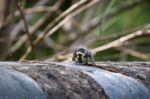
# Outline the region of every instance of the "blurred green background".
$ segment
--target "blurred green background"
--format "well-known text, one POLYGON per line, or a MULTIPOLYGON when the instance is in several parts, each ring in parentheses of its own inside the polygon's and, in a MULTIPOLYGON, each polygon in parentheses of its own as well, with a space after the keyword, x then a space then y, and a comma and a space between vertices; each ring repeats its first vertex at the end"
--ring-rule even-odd
POLYGON ((150 59, 150 11, 150 4, 149 0, 1 0, 0 3, 0 52, 0 56, 1 60, 43 60, 47 59, 50 61, 63 61, 71 58, 71 55, 75 48, 82 46, 91 49, 92 51, 97 48, 100 48, 114 41, 124 37, 128 38, 128 35, 135 33, 141 30, 142 34, 138 36, 136 35, 129 39, 123 41, 121 46, 114 45, 109 48, 102 50, 96 51, 94 56, 96 61, 149 61, 150 59), (42 34, 44 34, 42 40, 37 43, 34 41, 42 34), (66 12, 74 8, 70 13, 66 14, 66 12), (60 27, 53 32, 52 29, 58 28, 56 27, 60 27), (50 35, 46 34, 51 31, 50 35), (27 25, 27 29, 25 29, 25 25, 27 25), (30 43, 34 43, 32 47, 30 43), (24 16, 25 20, 22 20, 24 16), (30 32, 29 36, 27 32, 30 32), (31 48, 31 51, 28 50, 31 48))

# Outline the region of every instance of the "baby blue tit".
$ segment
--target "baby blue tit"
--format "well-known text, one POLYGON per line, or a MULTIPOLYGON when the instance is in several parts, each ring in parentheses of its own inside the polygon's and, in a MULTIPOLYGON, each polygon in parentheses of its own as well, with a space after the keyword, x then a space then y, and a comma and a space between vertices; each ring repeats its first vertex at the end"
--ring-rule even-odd
POLYGON ((79 48, 77 49, 76 49, 73 55, 72 60, 76 62, 76 64, 81 64, 86 65, 91 64, 95 64, 92 52, 89 50, 85 48, 79 48))

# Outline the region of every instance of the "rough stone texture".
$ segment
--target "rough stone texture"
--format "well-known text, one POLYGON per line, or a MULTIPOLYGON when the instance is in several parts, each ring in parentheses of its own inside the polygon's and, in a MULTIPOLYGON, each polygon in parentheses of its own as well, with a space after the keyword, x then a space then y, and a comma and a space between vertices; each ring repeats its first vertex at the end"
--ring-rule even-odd
POLYGON ((150 62, 98 62, 97 65, 105 67, 107 69, 115 69, 114 72, 120 73, 126 75, 130 77, 132 77, 136 79, 142 83, 150 89, 150 62))
POLYGON ((137 98, 148 99, 150 96, 150 82, 150 78, 149 80, 150 74, 150 68, 149 70, 150 63, 126 62, 100 62, 95 65, 91 66, 85 65, 78 65, 70 63, 51 63, 53 62, 46 63, 38 61, 34 62, 30 62, 26 61, 28 62, 0 62, 0 66, 2 66, 7 68, 14 69, 18 71, 23 72, 35 80, 42 88, 48 95, 48 99, 110 99, 139 99, 137 98))
POLYGON ((68 67, 63 66, 55 64, 32 64, 32 66, 21 66, 23 67, 18 66, 16 67, 15 65, 14 69, 18 70, 25 73, 29 76, 33 78, 42 88, 48 95, 48 98, 51 99, 108 99, 108 98, 105 94, 102 87, 94 80, 89 76, 86 74, 85 74, 77 69, 75 69, 68 67))
POLYGON ((106 64, 106 66, 102 66, 102 64, 92 65, 79 65, 68 63, 55 63, 57 64, 65 66, 68 66, 72 68, 77 68, 83 72, 87 74, 100 84, 103 88, 106 95, 111 99, 149 99, 150 95, 149 89, 142 83, 136 79, 130 76, 124 75, 126 74, 119 73, 119 69, 116 67, 110 66, 106 64), (97 68, 100 67, 102 68, 97 68))

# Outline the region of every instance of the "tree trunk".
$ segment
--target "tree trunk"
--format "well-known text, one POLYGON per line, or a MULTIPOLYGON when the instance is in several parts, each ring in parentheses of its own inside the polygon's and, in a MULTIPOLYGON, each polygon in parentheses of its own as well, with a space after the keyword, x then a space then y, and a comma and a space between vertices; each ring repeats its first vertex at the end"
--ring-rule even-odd
MULTIPOLYGON (((14 74, 19 71, 27 75, 32 78, 35 82, 31 84, 38 86, 34 83, 36 83, 43 89, 45 97, 43 99, 46 97, 49 99, 148 99, 150 96, 150 73, 149 75, 150 69, 150 63, 123 63, 101 62, 94 66, 78 65, 71 63, 55 63, 49 62, 51 63, 37 62, 30 62, 26 61, 28 62, 0 62, 0 67, 6 68, 6 72, 10 70, 12 70, 14 74)), ((3 75, 2 78, 5 79, 5 78, 10 79, 12 76, 8 78, 9 75, 3 75)), ((12 80, 17 80, 25 78, 20 76, 16 79, 12 80)), ((0 87, 3 86, 1 81, 0 86, 0 87)), ((0 98, 3 97, 1 93, 0 94, 0 98)), ((5 89, 0 89, 0 92, 5 89)), ((13 84, 11 82, 7 84, 13 84)), ((34 86, 28 86, 31 88, 34 86)), ((9 87, 6 89, 9 90, 9 87)), ((44 94, 41 91, 42 95, 44 94)), ((34 90, 38 90, 40 89, 36 89, 34 90)), ((8 98, 6 99, 10 99, 12 98, 8 98)), ((27 99, 29 98, 25 98, 23 99, 27 99)))

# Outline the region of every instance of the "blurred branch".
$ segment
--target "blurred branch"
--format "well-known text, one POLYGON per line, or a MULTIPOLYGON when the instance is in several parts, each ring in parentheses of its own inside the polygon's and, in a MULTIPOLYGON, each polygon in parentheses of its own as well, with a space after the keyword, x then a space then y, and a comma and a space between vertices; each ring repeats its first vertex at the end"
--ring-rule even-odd
MULTIPOLYGON (((102 1, 103 0, 94 0, 89 3, 85 5, 79 9, 70 14, 63 20, 57 25, 49 31, 46 37, 50 36, 51 35, 62 26, 71 20, 72 20, 74 24, 79 26, 80 27, 81 26, 78 22, 73 19, 73 17, 74 17, 83 11, 86 10, 92 6, 102 1)), ((79 34, 78 36, 80 36, 79 34)))
MULTIPOLYGON (((11 40, 14 41, 19 33, 22 33, 20 31, 24 30, 23 29, 23 25, 22 21, 19 21, 13 28, 13 29, 10 34, 11 34, 11 40)), ((48 4, 50 4, 50 0, 39 0, 39 2, 38 0, 34 6, 33 4, 33 7, 42 6, 48 4)), ((27 15, 26 14, 25 19, 28 21, 34 18, 34 15, 27 15)))
POLYGON ((55 19, 52 23, 48 25, 43 33, 42 32, 40 36, 39 34, 39 37, 35 40, 34 44, 38 44, 41 40, 42 41, 45 36, 49 36, 46 34, 49 34, 49 32, 52 28, 53 30, 53 27, 63 20, 66 16, 72 13, 78 9, 83 6, 90 1, 88 0, 83 0, 81 1, 80 1, 75 4, 68 9, 55 19))
POLYGON ((43 60, 41 61, 46 61, 44 62, 49 61, 55 62, 58 61, 56 62, 64 61, 68 61, 66 62, 71 61, 73 54, 74 53, 61 54, 60 53, 58 54, 53 56, 52 58, 43 60))
POLYGON ((14 20, 12 15, 11 17, 9 16, 14 14, 14 9, 13 11, 14 7, 14 1, 12 0, 0 0, 0 40, 1 38, 0 43, 0 47, 1 45, 0 52, 0 57, 1 61, 3 59, 8 55, 10 47, 12 42, 10 38, 11 38, 11 33, 10 33, 12 29, 13 24, 12 24, 14 20), (9 20, 10 19, 12 20, 9 20))
MULTIPOLYGON (((60 7, 64 0, 60 0, 60 1, 55 3, 55 5, 51 8, 54 10, 50 10, 53 12, 48 12, 48 14, 47 14, 41 18, 36 22, 34 26, 32 26, 29 30, 31 35, 32 35, 45 23, 46 23, 49 18, 54 15, 54 12, 58 14, 60 14, 60 11, 58 11, 59 7, 60 7)), ((17 51, 24 43, 27 39, 27 35, 25 33, 24 35, 20 37, 18 41, 11 47, 10 52, 11 53, 13 53, 17 51)))
POLYGON ((150 56, 147 55, 143 53, 136 51, 135 50, 123 47, 117 47, 119 48, 115 48, 118 50, 125 53, 138 58, 148 61, 150 60, 150 56))
POLYGON ((121 6, 117 8, 113 10, 112 10, 103 17, 104 18, 97 17, 92 20, 88 23, 86 24, 88 25, 85 25, 82 27, 80 32, 83 33, 88 33, 94 29, 98 26, 100 25, 103 20, 107 21, 109 19, 115 16, 128 10, 138 5, 139 4, 140 4, 145 1, 141 0, 136 1, 134 0, 134 2, 120 5, 121 6))
POLYGON ((1 0, 0 3, 0 29, 1 29, 3 25, 5 20, 5 15, 4 17, 5 13, 6 6, 5 2, 7 2, 5 0, 1 0))
POLYGON ((31 34, 29 32, 28 25, 26 20, 24 16, 24 14, 22 10, 19 5, 18 6, 17 0, 15 0, 15 2, 16 6, 19 11, 24 24, 25 30, 25 31, 27 34, 29 42, 31 47, 33 47, 31 34))
MULTIPOLYGON (((80 1, 76 3, 68 9, 55 19, 52 23, 47 26, 44 32, 40 35, 38 37, 34 42, 34 45, 36 45, 43 40, 43 38, 54 33, 58 28, 57 29, 58 24, 59 26, 63 26, 61 25, 63 22, 63 25, 66 19, 65 17, 69 15, 75 11, 79 9, 90 1, 86 0, 83 0, 81 1, 80 1), (50 31, 52 32, 49 32, 50 31)), ((30 48, 28 48, 26 52, 22 57, 20 60, 22 60, 26 59, 27 56, 31 53, 32 49, 30 48)), ((99 0, 94 0, 90 2, 97 1, 101 1, 99 0)))
MULTIPOLYGON (((44 6, 37 6, 39 7, 28 8, 21 10, 24 12, 22 13, 28 14, 32 14, 40 12, 51 12, 55 10, 55 8, 54 7, 44 6)), ((20 14, 19 10, 18 12, 17 10, 15 13, 15 16, 19 16, 20 14)))
POLYGON ((92 49, 92 52, 96 54, 98 52, 99 52, 110 49, 111 48, 123 46, 126 42, 137 37, 139 37, 145 35, 150 35, 150 30, 140 30, 135 32, 122 37, 116 40, 104 45, 94 49, 92 49))
POLYGON ((104 32, 103 27, 104 22, 105 24, 105 19, 102 19, 109 13, 110 13, 112 6, 115 4, 116 0, 112 0, 109 4, 107 8, 106 9, 106 10, 102 16, 101 20, 102 20, 100 27, 100 30, 101 34, 104 32))
POLYGON ((111 33, 111 35, 103 36, 104 35, 99 36, 95 35, 95 36, 91 38, 93 39, 89 39, 91 40, 86 42, 85 40, 84 45, 88 46, 92 45, 91 46, 96 42, 109 41, 116 39, 114 38, 119 38, 125 36, 123 35, 127 35, 131 33, 132 33, 141 29, 149 29, 150 25, 150 24, 143 24, 145 25, 141 25, 133 28, 128 28, 118 33, 111 33))

